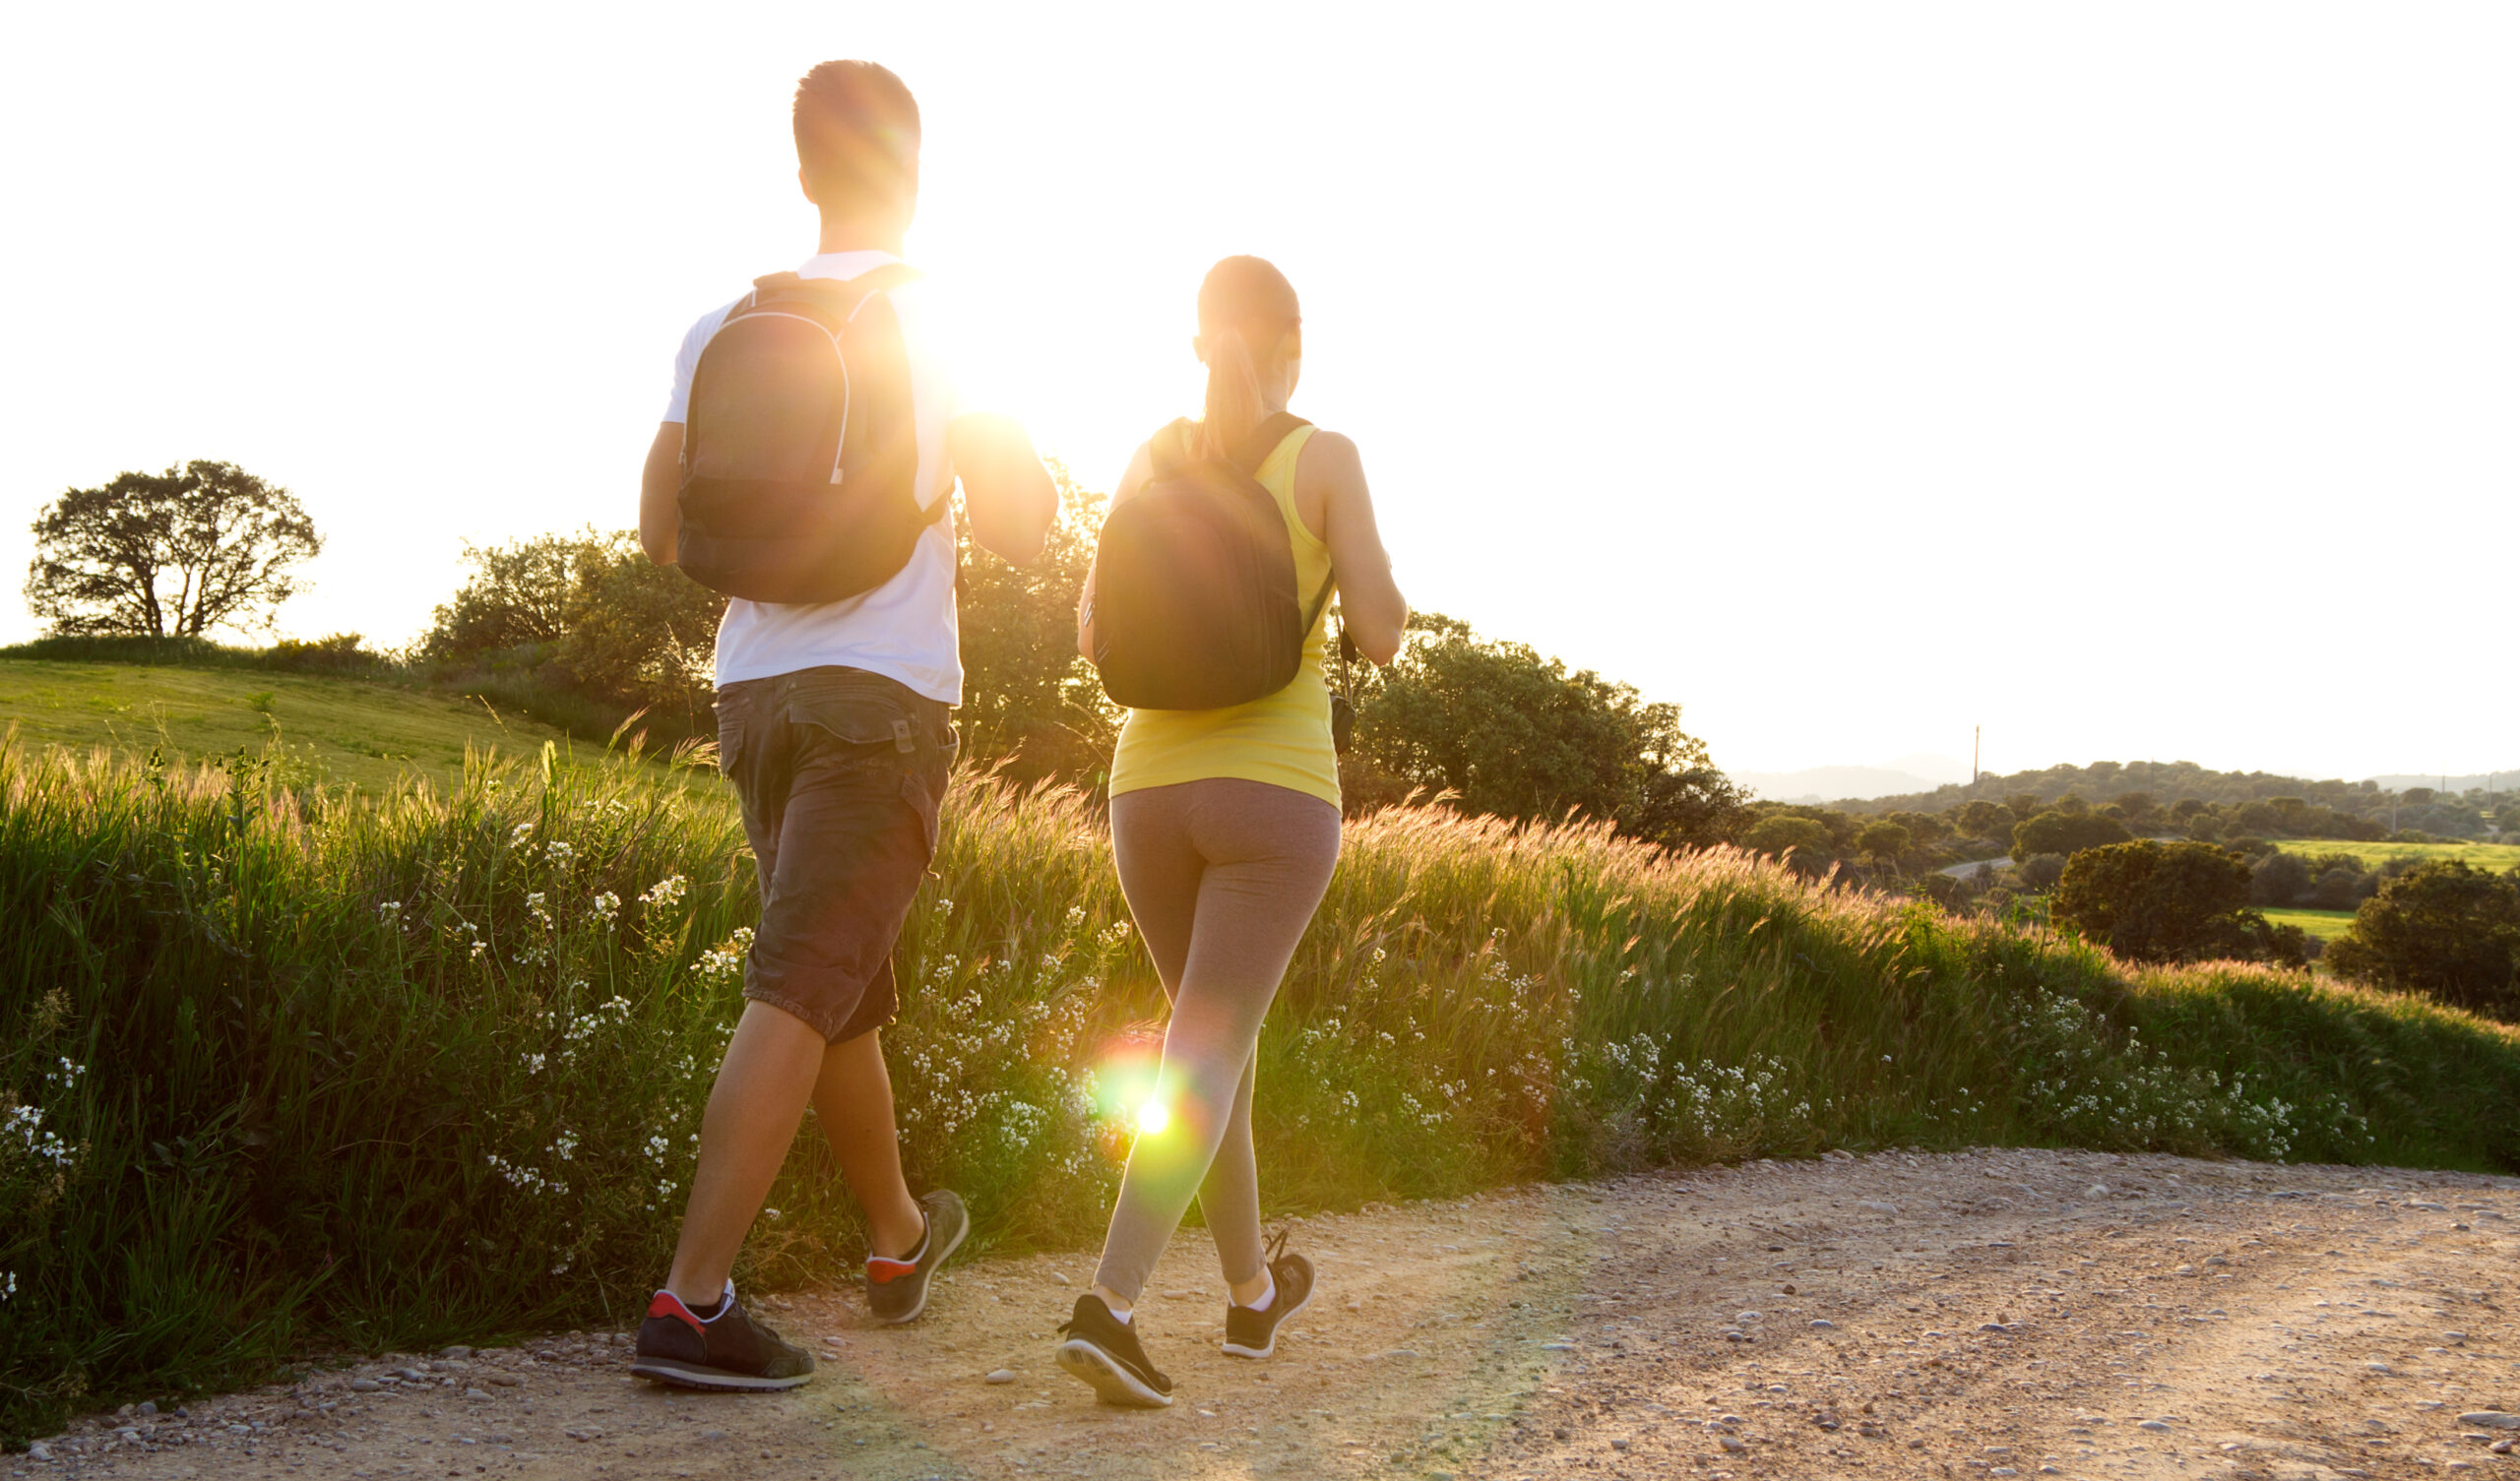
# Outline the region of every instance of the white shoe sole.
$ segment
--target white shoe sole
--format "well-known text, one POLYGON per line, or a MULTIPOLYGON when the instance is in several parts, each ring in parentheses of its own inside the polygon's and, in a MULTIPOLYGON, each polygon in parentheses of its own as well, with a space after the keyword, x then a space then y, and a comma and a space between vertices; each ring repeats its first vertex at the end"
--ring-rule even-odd
POLYGON ((769 1378, 718 1370, 662 1357, 641 1357, 633 1362, 630 1371, 635 1376, 678 1388, 716 1391, 746 1392, 783 1390, 799 1387, 810 1381, 811 1373, 782 1378, 769 1378))
POLYGON ((1062 1370, 1093 1388, 1102 1401, 1121 1406, 1155 1408, 1171 1406, 1172 1396, 1158 1392, 1089 1341, 1073 1338, 1061 1343, 1055 1353, 1055 1361, 1062 1370))
POLYGON ((1278 1331, 1289 1322, 1308 1306, 1315 1293, 1314 1289, 1308 1288, 1301 1300, 1280 1317, 1270 1329, 1270 1341, 1268 1347, 1255 1349, 1239 1345, 1228 1340, 1222 1344, 1222 1350, 1228 1355, 1249 1359, 1264 1359, 1273 1355, 1278 1331))

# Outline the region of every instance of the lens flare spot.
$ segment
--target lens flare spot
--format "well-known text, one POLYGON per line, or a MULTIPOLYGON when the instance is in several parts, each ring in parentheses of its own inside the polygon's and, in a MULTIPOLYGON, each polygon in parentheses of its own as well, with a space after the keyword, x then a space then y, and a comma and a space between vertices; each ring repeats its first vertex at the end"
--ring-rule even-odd
POLYGON ((1161 1099, 1149 1099, 1138 1108, 1137 1125, 1140 1135, 1160 1135, 1169 1126, 1169 1111, 1161 1099))

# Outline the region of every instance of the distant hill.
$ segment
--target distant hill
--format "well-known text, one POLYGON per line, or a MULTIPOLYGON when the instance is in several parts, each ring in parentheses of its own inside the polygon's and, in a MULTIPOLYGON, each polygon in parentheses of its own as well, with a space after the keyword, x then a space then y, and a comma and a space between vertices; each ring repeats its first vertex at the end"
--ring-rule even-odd
POLYGON ((2416 787, 2429 787, 2456 795, 2479 789, 2488 789, 2497 797, 2520 789, 2520 767, 2491 773, 2451 774, 2444 778, 2440 773, 2385 775, 2373 778, 2380 790, 2394 792, 2416 787))
MULTIPOLYGON (((2214 771, 2191 762, 2099 762, 2083 768, 2069 765, 2004 774, 1987 773, 1973 786, 1965 782, 1919 789, 1904 794, 1842 792, 1836 800, 1847 812, 1864 814, 1900 811, 1941 812, 1977 797, 1998 802, 2020 793, 2052 800, 2069 792, 2097 805, 2132 792, 2143 792, 2164 806, 2188 798, 2216 804, 2236 804, 2286 797, 2359 814, 2411 787, 2440 787, 2440 777, 2396 776, 2359 780, 2313 779, 2270 773, 2214 771)), ((2449 778, 2453 794, 2487 784, 2485 775, 2449 778)), ((2497 795, 2520 779, 2518 769, 2497 782, 2497 795)))
POLYGON ((1858 799, 1929 792, 1939 785, 1966 781, 1970 771, 1964 763, 1932 754, 1921 753, 1900 757, 1875 767, 1836 766, 1774 773, 1733 772, 1733 780, 1764 800, 1814 803, 1838 799, 1858 799))
POLYGON ((1784 773, 1734 773, 1732 779, 1763 800, 1813 803, 1842 799, 1868 799, 1887 795, 1931 792, 1936 783, 1912 773, 1877 768, 1854 767, 1824 767, 1784 773))

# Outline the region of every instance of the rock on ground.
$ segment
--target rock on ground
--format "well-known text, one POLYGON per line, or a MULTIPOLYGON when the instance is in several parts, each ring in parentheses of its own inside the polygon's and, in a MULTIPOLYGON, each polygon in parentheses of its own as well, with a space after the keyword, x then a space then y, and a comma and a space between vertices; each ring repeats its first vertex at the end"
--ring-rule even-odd
POLYGON ((1157 1413, 1102 1408, 1048 1362, 1053 1330, 1091 1267, 1084 1254, 954 1266, 914 1328, 872 1328, 854 1292, 811 1291, 767 1299, 762 1314, 823 1358, 813 1385, 768 1398, 676 1394, 627 1378, 627 1333, 563 1333, 505 1349, 390 1355, 276 1388, 201 1401, 182 1414, 101 1414, 0 1463, 10 1477, 460 1477, 1000 1478, 1548 1478, 1953 1477, 2390 1477, 2510 1467, 2520 1385, 2509 1324, 2520 1181, 2455 1174, 2001 1150, 1953 1155, 1888 1153, 1549 1187, 1302 1221, 1292 1243, 1317 1262, 1321 1287, 1267 1363, 1222 1356, 1223 1284, 1204 1237, 1185 1231, 1158 1272, 1139 1319, 1180 1400, 1157 1413))

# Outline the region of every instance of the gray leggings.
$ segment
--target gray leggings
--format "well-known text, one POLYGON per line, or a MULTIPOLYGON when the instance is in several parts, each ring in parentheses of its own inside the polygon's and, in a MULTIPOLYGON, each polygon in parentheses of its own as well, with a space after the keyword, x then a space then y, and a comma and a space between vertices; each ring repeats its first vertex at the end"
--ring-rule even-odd
POLYGON ((1264 1264, 1251 1122, 1258 1033, 1275 993, 1333 874, 1340 842, 1340 811, 1324 800, 1287 788, 1234 778, 1213 778, 1124 793, 1111 799, 1110 816, 1117 870, 1130 909, 1172 1006, 1160 1076, 1171 1124, 1160 1135, 1142 1136, 1133 1148, 1095 1281, 1133 1303, 1196 1193, 1229 1282, 1256 1277, 1264 1264))

